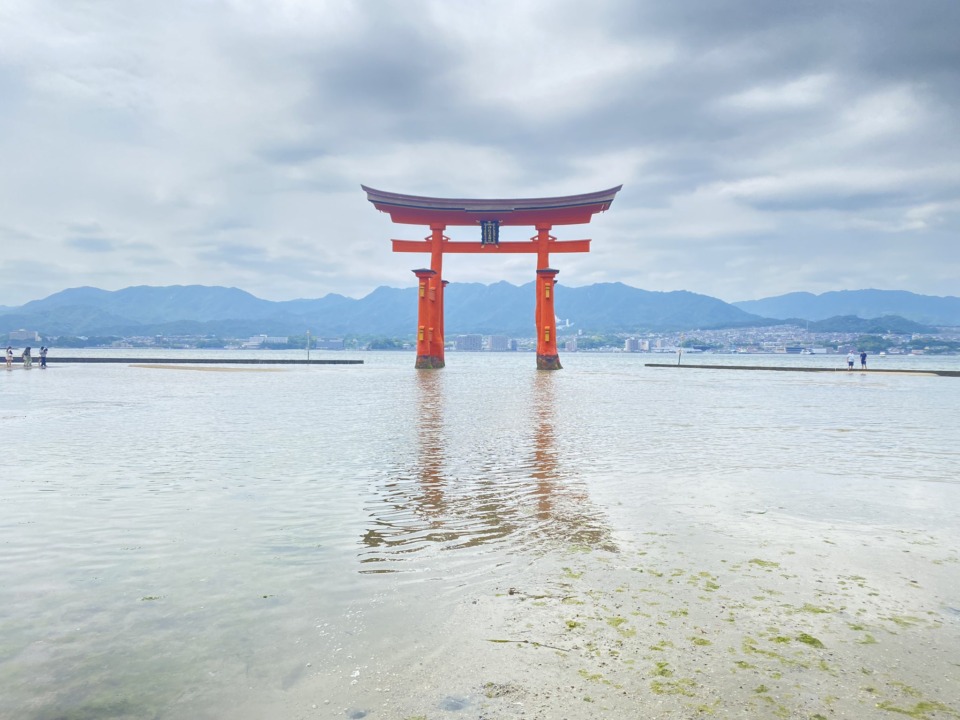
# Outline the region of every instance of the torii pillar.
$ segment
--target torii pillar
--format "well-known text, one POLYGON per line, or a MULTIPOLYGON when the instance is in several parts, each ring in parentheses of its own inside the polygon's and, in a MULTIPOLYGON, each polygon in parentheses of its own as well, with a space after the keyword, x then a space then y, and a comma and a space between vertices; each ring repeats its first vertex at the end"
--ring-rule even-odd
POLYGON ((537 253, 536 311, 537 367, 544 370, 560 370, 554 302, 557 270, 549 267, 550 252, 589 252, 591 240, 558 240, 549 233, 554 225, 588 224, 594 214, 607 210, 622 186, 598 192, 564 197, 484 200, 436 198, 389 193, 362 186, 370 201, 381 211, 389 213, 393 222, 429 226, 431 234, 422 241, 392 240, 393 252, 425 252, 431 255, 431 267, 414 270, 418 283, 417 369, 444 368, 444 291, 447 281, 442 278, 443 253, 475 253, 486 254, 537 253), (453 242, 443 234, 449 226, 480 226, 481 243, 453 242), (529 242, 499 241, 500 226, 534 226, 538 232, 529 242))
POLYGON ((537 297, 536 324, 538 336, 537 341, 537 368, 541 370, 556 370, 561 368, 557 347, 554 304, 554 289, 556 282, 555 278, 559 271, 554 269, 546 268, 537 270, 537 297))
POLYGON ((437 274, 433 269, 418 269, 413 271, 418 279, 418 315, 416 368, 421 369, 441 368, 445 366, 442 351, 438 356, 435 349, 438 335, 442 338, 442 329, 439 324, 441 316, 442 290, 438 294, 436 280, 437 274))

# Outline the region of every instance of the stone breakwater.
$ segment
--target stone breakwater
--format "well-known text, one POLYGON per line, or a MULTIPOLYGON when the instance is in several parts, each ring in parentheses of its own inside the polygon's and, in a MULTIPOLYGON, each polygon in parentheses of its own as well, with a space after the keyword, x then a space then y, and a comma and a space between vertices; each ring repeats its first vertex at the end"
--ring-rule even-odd
POLYGON ((859 369, 851 371, 846 368, 832 367, 763 366, 728 365, 659 363, 646 363, 644 367, 690 369, 729 370, 802 372, 821 372, 868 373, 872 375, 881 374, 892 374, 951 377, 960 377, 960 371, 952 370, 928 369, 921 370, 901 369, 891 369, 877 370, 859 369))

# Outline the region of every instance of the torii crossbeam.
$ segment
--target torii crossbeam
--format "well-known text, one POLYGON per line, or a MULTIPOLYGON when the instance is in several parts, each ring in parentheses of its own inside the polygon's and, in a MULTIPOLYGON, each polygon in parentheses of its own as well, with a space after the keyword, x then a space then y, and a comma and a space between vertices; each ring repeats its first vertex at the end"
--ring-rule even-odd
POLYGON ((390 214, 392 222, 428 226, 432 232, 423 240, 392 240, 393 252, 421 252, 431 254, 431 267, 414 270, 419 282, 416 369, 444 368, 444 327, 443 298, 446 282, 442 277, 443 253, 478 253, 482 254, 535 253, 537 257, 536 308, 535 315, 537 335, 537 369, 552 370, 561 369, 556 342, 554 299, 557 270, 549 267, 549 253, 589 252, 591 240, 557 240, 549 231, 556 225, 587 224, 596 213, 607 210, 622 186, 588 194, 546 198, 496 199, 455 199, 426 197, 391 193, 361 186, 376 209, 390 214), (499 241, 500 226, 533 226, 538 233, 528 241, 499 241), (453 241, 443 233, 450 226, 477 226, 481 232, 480 242, 453 241))

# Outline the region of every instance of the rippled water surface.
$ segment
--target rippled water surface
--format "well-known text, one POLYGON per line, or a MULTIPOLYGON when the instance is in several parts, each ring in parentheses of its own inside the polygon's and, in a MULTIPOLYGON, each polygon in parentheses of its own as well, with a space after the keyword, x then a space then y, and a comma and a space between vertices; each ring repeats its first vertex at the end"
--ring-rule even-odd
MULTIPOLYGON (((470 589, 510 578, 531 563, 572 546, 614 546, 646 533, 680 526, 731 533, 746 514, 776 511, 798 522, 854 523, 931 533, 956 548, 960 535, 959 378, 884 374, 743 372, 643 367, 654 356, 566 354, 560 373, 536 372, 531 354, 450 354, 442 371, 416 372, 410 354, 361 354, 365 365, 207 370, 76 364, 0 372, 0 418, 3 436, 0 484, 0 716, 23 718, 122 717, 217 717, 241 703, 268 708, 286 691, 306 681, 328 657, 411 652, 412 633, 470 589)), ((892 367, 959 369, 957 358, 870 359, 876 370, 892 367)), ((713 358, 710 362, 840 364, 841 358, 713 358)), ((944 579, 945 593, 954 592, 956 580, 944 579)))

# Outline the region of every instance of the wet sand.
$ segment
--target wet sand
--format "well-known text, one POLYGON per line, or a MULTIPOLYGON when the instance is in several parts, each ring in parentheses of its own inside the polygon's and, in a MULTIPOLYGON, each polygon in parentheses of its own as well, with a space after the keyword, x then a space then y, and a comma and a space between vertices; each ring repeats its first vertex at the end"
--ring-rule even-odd
POLYGON ((396 608, 396 652, 365 658, 361 642, 347 662, 321 662, 285 700, 285 717, 451 718, 528 718, 584 720, 602 717, 689 718, 960 718, 960 555, 937 536, 875 527, 823 526, 765 513, 745 517, 722 538, 657 532, 612 551, 581 547, 533 560, 508 582, 497 582, 461 598, 444 617, 416 618, 417 607, 396 608))
POLYGON ((285 368, 247 367, 228 367, 206 366, 171 365, 161 364, 131 364, 130 367, 150 369, 181 370, 212 372, 285 372, 285 368))

